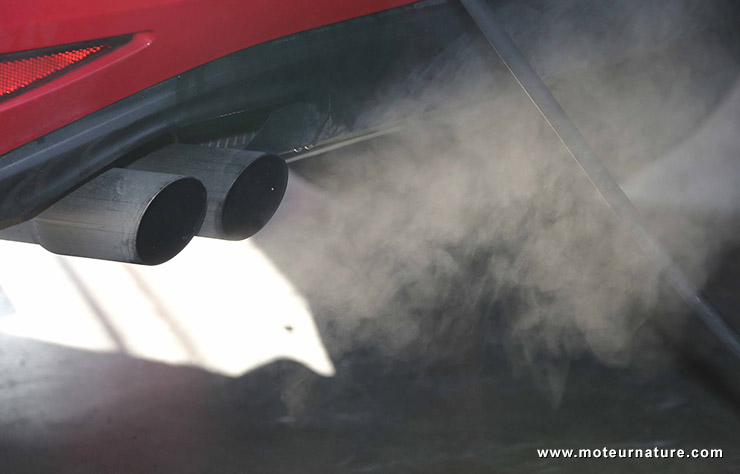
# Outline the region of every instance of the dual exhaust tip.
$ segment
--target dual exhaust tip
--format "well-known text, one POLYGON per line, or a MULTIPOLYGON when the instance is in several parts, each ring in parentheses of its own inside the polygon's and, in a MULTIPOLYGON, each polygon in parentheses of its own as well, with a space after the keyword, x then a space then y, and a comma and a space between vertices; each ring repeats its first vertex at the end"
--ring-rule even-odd
POLYGON ((37 243, 53 253, 148 265, 164 263, 182 251, 195 235, 230 240, 241 240, 252 236, 265 226, 277 210, 287 187, 288 165, 276 155, 255 151, 215 149, 193 145, 174 144, 149 154, 126 167, 110 169, 70 193, 31 220, 0 232, 0 239, 37 243))

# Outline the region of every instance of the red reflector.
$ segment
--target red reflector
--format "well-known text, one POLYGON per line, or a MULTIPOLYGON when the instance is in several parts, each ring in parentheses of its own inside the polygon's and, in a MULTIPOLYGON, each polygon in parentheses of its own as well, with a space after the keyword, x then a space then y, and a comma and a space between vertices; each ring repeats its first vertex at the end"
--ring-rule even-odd
POLYGON ((54 78, 111 49, 122 42, 117 38, 110 41, 103 40, 40 50, 0 55, 0 100, 14 96, 54 78))

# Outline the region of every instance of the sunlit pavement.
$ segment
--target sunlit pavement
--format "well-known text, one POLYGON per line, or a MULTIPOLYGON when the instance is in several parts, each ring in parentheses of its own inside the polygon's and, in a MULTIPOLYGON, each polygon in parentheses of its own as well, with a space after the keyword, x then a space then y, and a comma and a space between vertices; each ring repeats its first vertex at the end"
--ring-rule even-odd
POLYGON ((0 321, 0 330, 3 334, 93 351, 122 353, 132 357, 174 364, 195 366, 224 375, 237 376, 275 360, 292 359, 323 375, 332 376, 334 369, 316 329, 310 310, 302 297, 259 250, 249 242, 232 243, 197 238, 185 252, 168 265, 144 267, 52 255, 37 246, 17 243, 3 243, 0 249, 4 279, 0 283, 12 307, 0 321))

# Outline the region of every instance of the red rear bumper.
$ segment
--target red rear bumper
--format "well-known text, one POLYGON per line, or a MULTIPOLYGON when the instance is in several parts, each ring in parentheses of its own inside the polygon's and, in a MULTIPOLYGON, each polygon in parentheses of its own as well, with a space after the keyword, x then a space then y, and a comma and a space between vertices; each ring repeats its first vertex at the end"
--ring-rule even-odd
POLYGON ((0 103, 0 155, 117 101, 190 69, 239 50, 283 36, 413 2, 415 0, 323 0, 319 2, 304 0, 130 0, 123 2, 101 2, 97 0, 28 0, 21 2, 6 2, 0 9, 0 54, 29 50, 127 34, 134 34, 134 40, 117 50, 37 88, 0 103))

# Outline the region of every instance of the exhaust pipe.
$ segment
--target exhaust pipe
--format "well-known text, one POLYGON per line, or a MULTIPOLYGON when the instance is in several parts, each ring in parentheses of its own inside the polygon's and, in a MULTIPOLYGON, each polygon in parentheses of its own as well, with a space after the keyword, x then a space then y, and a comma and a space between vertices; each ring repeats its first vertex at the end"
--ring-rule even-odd
POLYGON ((156 266, 174 257, 187 245, 198 230, 203 220, 206 206, 206 189, 196 178, 167 174, 114 168, 100 175, 69 194, 29 221, 0 231, 0 239, 36 243, 52 253, 156 266))
POLYGON ((208 195, 207 212, 198 236, 232 240, 241 240, 252 236, 265 226, 279 207, 287 186, 288 168, 284 160, 273 154, 247 150, 216 149, 196 145, 172 144, 145 156, 129 165, 129 169, 181 174, 195 177, 205 185, 208 195))

